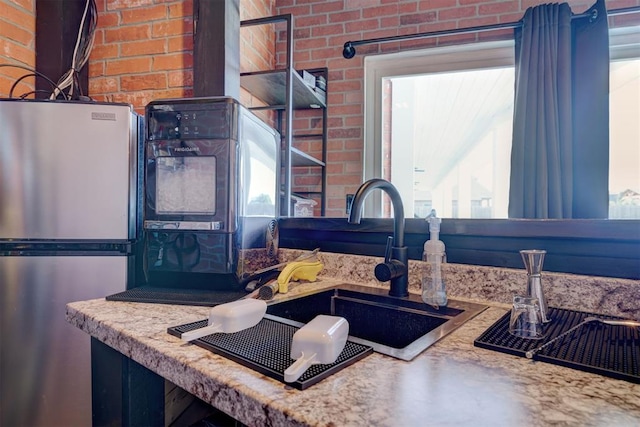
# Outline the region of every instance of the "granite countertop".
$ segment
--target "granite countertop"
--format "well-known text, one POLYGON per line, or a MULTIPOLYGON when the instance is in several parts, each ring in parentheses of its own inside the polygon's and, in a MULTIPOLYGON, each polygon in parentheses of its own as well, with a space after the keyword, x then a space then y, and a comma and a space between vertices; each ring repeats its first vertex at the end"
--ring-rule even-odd
MULTIPOLYGON (((207 318, 209 309, 205 307, 119 302, 100 299, 70 303, 67 307, 67 318, 70 323, 210 404, 248 425, 381 426, 453 425, 496 426, 530 425, 640 425, 640 385, 475 347, 473 341, 505 313, 508 306, 497 297, 489 299, 489 308, 409 362, 374 353, 303 391, 298 390, 192 344, 187 344, 165 332, 169 327, 207 318)), ((316 287, 332 286, 345 281, 345 275, 357 282, 359 272, 370 260, 338 259, 324 259, 328 275, 320 276, 316 283, 292 286, 291 295, 316 287), (352 265, 349 274, 339 274, 345 263, 352 265)), ((603 293, 615 288, 620 292, 637 294, 639 281, 614 281, 606 284, 603 293)), ((487 272, 482 283, 490 288, 488 274, 497 274, 504 281, 506 276, 520 272, 487 272)), ((463 291, 455 285, 455 272, 451 271, 451 298, 463 291)), ((636 307, 626 306, 618 311, 635 313, 636 307)), ((477 301, 481 299, 477 293, 467 299, 477 301)))

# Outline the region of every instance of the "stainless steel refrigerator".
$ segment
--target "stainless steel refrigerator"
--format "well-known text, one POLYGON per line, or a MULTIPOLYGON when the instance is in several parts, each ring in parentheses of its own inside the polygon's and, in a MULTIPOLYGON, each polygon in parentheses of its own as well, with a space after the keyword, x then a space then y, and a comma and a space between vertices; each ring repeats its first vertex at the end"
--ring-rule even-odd
POLYGON ((0 107, 0 426, 91 426, 90 337, 65 321, 65 305, 69 302, 103 297, 133 286, 140 224, 140 132, 142 119, 129 105, 115 104, 2 99, 0 107))

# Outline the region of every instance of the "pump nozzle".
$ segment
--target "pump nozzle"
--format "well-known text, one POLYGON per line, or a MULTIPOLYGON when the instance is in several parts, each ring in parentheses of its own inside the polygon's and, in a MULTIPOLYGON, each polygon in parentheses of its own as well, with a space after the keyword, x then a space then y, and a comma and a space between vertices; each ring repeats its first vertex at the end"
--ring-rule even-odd
POLYGON ((434 239, 433 234, 433 233, 437 233, 439 233, 440 229, 441 218, 438 218, 435 209, 432 209, 430 213, 426 218, 426 221, 428 221, 430 234, 432 235, 430 238, 437 241, 438 237, 437 234, 436 234, 435 239, 434 239))

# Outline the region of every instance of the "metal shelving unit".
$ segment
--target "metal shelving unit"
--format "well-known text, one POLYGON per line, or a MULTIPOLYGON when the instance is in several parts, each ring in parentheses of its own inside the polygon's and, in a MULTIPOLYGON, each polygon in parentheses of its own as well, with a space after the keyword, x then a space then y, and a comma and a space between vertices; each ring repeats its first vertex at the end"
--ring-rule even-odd
MULTIPOLYGON (((303 195, 319 196, 321 203, 321 215, 324 216, 326 208, 326 154, 327 130, 326 92, 310 87, 293 67, 293 42, 292 19, 291 14, 286 14, 241 21, 241 27, 272 24, 282 22, 286 23, 286 62, 284 68, 278 69, 240 73, 240 83, 243 88, 267 105, 252 109, 273 110, 277 112, 277 127, 282 137, 282 154, 281 163, 283 172, 281 216, 293 216, 290 202, 292 194, 292 176, 296 167, 316 167, 321 169, 321 188, 319 192, 296 192, 303 195), (293 135, 294 110, 322 109, 322 132, 317 134, 293 135), (299 138, 317 138, 322 140, 322 158, 319 159, 293 147, 293 140, 299 138)), ((320 68, 306 71, 317 76, 321 76, 327 79, 327 68, 320 68)))

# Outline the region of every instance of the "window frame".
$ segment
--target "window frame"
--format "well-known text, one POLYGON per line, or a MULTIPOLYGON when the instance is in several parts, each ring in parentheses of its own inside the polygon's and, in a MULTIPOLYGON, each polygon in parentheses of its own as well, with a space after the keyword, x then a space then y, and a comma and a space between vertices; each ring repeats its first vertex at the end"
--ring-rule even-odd
MULTIPOLYGON (((524 219, 444 219, 441 230, 441 239, 446 242, 448 250, 452 254, 451 262, 470 265, 521 268, 518 251, 528 246, 549 250, 549 258, 558 257, 558 265, 549 264, 544 270, 569 273, 640 280, 640 220, 546 220, 524 219)), ((284 247, 305 248, 307 244, 322 246, 322 250, 357 254, 380 255, 384 253, 384 244, 380 244, 380 234, 389 233, 393 224, 391 219, 368 220, 355 231, 342 221, 326 218, 312 221, 285 221, 281 236, 284 247), (298 235, 301 229, 309 233, 306 242, 288 238, 288 228, 292 229, 292 235, 298 235), (371 242, 361 236, 375 233, 371 242), (312 235, 311 230, 317 231, 318 236, 312 235), (337 235, 329 234, 334 230, 338 230, 337 235), (348 241, 340 242, 338 236, 348 241), (369 233, 362 233, 363 228, 369 233)), ((375 92, 371 90, 376 78, 384 75, 381 70, 376 72, 365 66, 365 107, 364 142, 365 146, 363 176, 365 180, 376 176, 372 166, 377 161, 381 168, 380 150, 376 153, 371 151, 371 144, 375 143, 375 123, 380 123, 381 115, 374 113, 371 107, 376 100, 375 92)), ((610 30, 611 45, 620 45, 612 50, 611 59, 618 59, 625 55, 637 55, 640 44, 640 26, 631 31, 628 27, 610 30)), ((407 231, 406 241, 416 240, 415 245, 409 244, 410 259, 420 259, 421 247, 428 229, 424 220, 406 219, 407 231)), ((375 205, 382 207, 382 192, 372 192, 365 202, 365 217, 376 217, 373 211, 375 205)), ((375 60, 375 56, 365 57, 365 64, 375 60)), ((416 56, 420 52, 405 52, 407 56, 416 56)), ((399 64, 403 55, 399 54, 394 59, 399 64)), ((377 103, 382 100, 379 93, 377 103)))
MULTIPOLYGON (((432 48, 381 55, 367 56, 364 60, 364 83, 365 97, 363 176, 364 180, 383 176, 382 129, 382 110, 376 107, 382 103, 383 80, 390 77, 399 77, 446 71, 511 66, 515 66, 514 39, 506 40, 483 42, 432 48)), ((380 217, 382 210, 382 195, 378 192, 371 194, 365 202, 364 214, 371 217, 380 217)))

